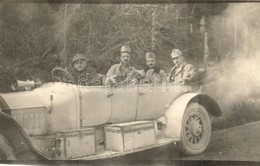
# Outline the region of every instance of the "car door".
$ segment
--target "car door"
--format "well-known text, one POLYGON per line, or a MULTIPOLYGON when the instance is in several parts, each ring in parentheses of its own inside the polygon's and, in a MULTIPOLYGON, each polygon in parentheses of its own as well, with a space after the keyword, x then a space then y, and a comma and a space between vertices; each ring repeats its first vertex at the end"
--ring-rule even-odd
POLYGON ((137 111, 137 115, 136 120, 152 119, 155 118, 160 117, 167 109, 176 97, 181 96, 179 95, 183 93, 182 87, 180 86, 175 86, 168 84, 157 84, 153 85, 149 84, 140 85, 138 89, 138 98, 137 111))
POLYGON ((134 121, 136 117, 137 101, 137 89, 136 85, 128 85, 124 86, 116 87, 112 88, 111 95, 112 104, 111 109, 112 107, 111 115, 109 119, 109 122, 113 123, 126 122, 130 121, 134 121))
POLYGON ((107 122, 110 116, 111 112, 111 99, 108 94, 111 94, 111 90, 109 87, 101 86, 89 86, 83 87, 83 86, 79 88, 81 94, 79 94, 81 99, 82 113, 81 118, 82 116, 82 126, 89 126, 103 124, 107 122))

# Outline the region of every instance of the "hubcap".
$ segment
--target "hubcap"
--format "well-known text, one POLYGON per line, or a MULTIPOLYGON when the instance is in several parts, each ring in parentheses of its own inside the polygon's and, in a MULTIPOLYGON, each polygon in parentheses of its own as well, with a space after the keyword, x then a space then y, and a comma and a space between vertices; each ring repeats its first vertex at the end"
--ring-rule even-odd
POLYGON ((199 123, 198 121, 193 121, 195 122, 191 122, 191 132, 194 136, 198 137, 202 132, 202 127, 199 123))
POLYGON ((188 141, 192 144, 198 144, 202 138, 203 131, 202 122, 201 118, 197 115, 193 115, 189 117, 186 122, 185 129, 185 135, 188 141))

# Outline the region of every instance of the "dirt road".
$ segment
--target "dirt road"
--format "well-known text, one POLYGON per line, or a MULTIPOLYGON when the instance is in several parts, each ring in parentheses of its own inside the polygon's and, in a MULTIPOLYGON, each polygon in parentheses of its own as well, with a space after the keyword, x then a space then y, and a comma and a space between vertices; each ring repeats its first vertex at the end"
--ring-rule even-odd
POLYGON ((207 149, 203 154, 195 156, 189 157, 178 157, 178 159, 197 160, 206 160, 237 161, 260 161, 260 122, 255 122, 236 127, 216 131, 212 133, 211 141, 207 149))
POLYGON ((185 160, 192 161, 190 160, 202 161, 206 160, 207 161, 247 161, 260 162, 260 120, 259 122, 255 122, 244 125, 226 129, 221 130, 213 131, 210 144, 204 153, 196 156, 184 156, 179 152, 174 144, 168 145, 163 147, 157 148, 134 154, 126 155, 128 156, 118 158, 110 159, 103 161, 107 165, 122 165, 131 165, 135 164, 142 165, 168 165, 176 161, 185 160))

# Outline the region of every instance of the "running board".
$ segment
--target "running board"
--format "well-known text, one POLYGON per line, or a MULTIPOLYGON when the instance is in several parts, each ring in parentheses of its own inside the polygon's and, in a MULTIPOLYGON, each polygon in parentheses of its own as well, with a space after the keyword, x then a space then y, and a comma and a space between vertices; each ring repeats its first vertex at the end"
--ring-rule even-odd
POLYGON ((122 152, 108 151, 104 151, 92 156, 83 157, 79 158, 75 158, 72 160, 95 160, 111 158, 116 157, 123 156, 129 154, 138 152, 154 148, 169 144, 180 141, 178 140, 180 139, 163 138, 159 140, 156 141, 158 142, 154 145, 153 145, 146 147, 141 148, 132 150, 130 151, 122 152))

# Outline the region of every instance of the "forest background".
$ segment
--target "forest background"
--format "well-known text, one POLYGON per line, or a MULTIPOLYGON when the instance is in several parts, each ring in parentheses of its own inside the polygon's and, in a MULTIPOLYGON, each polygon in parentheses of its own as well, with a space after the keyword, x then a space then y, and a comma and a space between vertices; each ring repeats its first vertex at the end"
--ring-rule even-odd
MULTIPOLYGON (((110 66, 118 62, 120 46, 128 43, 132 49, 132 62, 135 67, 141 70, 145 65, 145 52, 149 51, 153 51, 157 54, 158 63, 166 70, 173 66, 170 55, 172 49, 177 48, 183 51, 188 60, 196 64, 200 64, 204 63, 204 35, 200 32, 201 24, 201 19, 204 15, 210 21, 210 17, 219 14, 227 8, 228 4, 124 4, 109 4, 47 3, 0 3, 0 54, 1 56, 0 65, 13 69, 15 75, 20 79, 29 79, 25 77, 38 78, 50 81, 50 73, 54 66, 69 67, 72 56, 77 53, 81 53, 85 55, 91 63, 97 64, 97 71, 105 75, 110 66)), ((211 54, 209 58, 218 60, 218 56, 224 54, 221 52, 215 52, 215 44, 210 34, 209 37, 211 54)), ((212 35, 210 25, 206 25, 209 32, 212 35)))

